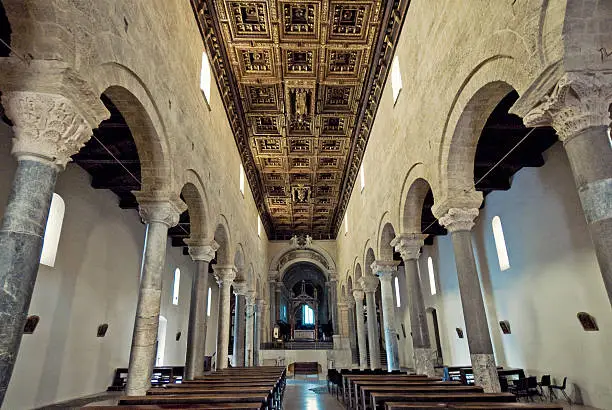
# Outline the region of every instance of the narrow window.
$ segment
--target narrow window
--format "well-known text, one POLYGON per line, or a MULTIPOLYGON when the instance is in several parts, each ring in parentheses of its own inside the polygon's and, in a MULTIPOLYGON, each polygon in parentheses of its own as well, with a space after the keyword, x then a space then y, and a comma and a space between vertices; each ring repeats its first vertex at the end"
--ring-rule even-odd
POLYGON ((437 292, 436 287, 434 270, 433 261, 431 257, 428 257, 428 267, 429 281, 430 285, 431 295, 435 295, 437 292))
POLYGON ((402 80, 400 70, 399 60, 398 56, 395 56, 392 65, 392 82, 393 100, 395 105, 398 98, 402 88, 402 80))
POLYGON ((362 192, 365 187, 365 179, 363 163, 360 168, 360 177, 361 190, 362 192))
POLYGON ((202 52, 202 59, 200 81, 200 88, 205 98, 206 102, 210 105, 211 81, 212 79, 210 66, 208 58, 206 51, 202 52))
POLYGON ((211 309, 211 287, 209 287, 208 290, 207 308, 207 316, 210 317, 211 309))
POLYGON ((303 324, 306 325, 310 325, 314 324, 314 312, 312 308, 311 308, 307 305, 303 305, 303 324))
POLYGON ((344 218, 345 235, 348 234, 349 229, 348 224, 348 212, 346 212, 344 218))
POLYGON ((492 220, 492 227, 500 268, 502 272, 510 268, 510 264, 503 232, 501 221, 499 216, 494 216, 492 220))
POLYGON ((397 276, 396 275, 394 283, 395 287, 396 303, 397 308, 401 307, 400 293, 399 288, 399 281, 397 276))
POLYGON ((49 211, 43 242, 43 246, 40 261, 41 264, 46 265, 50 267, 54 267, 65 211, 65 204, 62 198, 58 194, 53 193, 52 199, 49 211))
POLYGON ((257 220, 257 229, 258 237, 261 237, 261 233, 262 227, 261 219, 260 215, 258 215, 257 220))
POLYGON ((240 164, 239 173, 239 177, 240 191, 244 197, 245 181, 245 176, 244 169, 242 164, 240 164))
POLYGON ((174 272, 173 293, 173 297, 172 301, 173 305, 178 305, 179 299, 180 278, 180 269, 176 268, 174 272))

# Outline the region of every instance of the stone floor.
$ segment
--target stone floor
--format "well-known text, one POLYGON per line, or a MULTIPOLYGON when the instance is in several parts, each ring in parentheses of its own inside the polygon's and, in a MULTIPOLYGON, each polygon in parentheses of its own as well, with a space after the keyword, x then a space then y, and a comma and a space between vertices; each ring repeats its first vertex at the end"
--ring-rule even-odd
MULTIPOLYGON (((335 397, 327 392, 326 382, 310 378, 297 380, 288 379, 283 404, 283 409, 288 410, 344 410, 345 408, 335 397)), ((113 405, 117 405, 117 397, 123 393, 102 393, 86 397, 67 402, 59 403, 55 405, 43 407, 42 409, 73 409, 95 405, 98 406, 113 405)), ((570 406, 566 402, 562 402, 565 410, 598 410, 592 407, 577 405, 570 406)))

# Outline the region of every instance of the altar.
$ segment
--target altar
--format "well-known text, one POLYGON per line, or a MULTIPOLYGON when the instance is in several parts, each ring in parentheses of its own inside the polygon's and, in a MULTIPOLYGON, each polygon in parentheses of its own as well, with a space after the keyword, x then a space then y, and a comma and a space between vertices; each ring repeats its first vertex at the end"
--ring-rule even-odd
POLYGON ((307 330, 296 329, 294 332, 293 336, 295 340, 315 340, 315 330, 307 330))

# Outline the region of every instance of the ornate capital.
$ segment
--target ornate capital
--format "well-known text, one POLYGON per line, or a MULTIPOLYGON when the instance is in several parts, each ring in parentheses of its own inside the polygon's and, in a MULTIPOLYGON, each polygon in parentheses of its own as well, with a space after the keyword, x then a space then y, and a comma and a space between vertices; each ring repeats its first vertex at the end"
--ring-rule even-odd
POLYGON ((439 223, 445 227, 449 232, 464 231, 470 231, 474 225, 474 221, 480 212, 475 208, 450 208, 447 213, 447 214, 439 218, 439 223))
POLYGON ((424 241, 427 237, 427 235, 419 233, 405 233, 399 235, 390 242, 391 246, 393 246, 396 251, 399 252, 404 261, 415 259, 416 261, 419 257, 421 248, 424 244, 424 241))
POLYGON ((213 268, 217 282, 221 286, 228 285, 226 286, 231 286, 236 276, 237 268, 233 265, 214 265, 213 268))
POLYGON ((215 256, 216 252, 220 245, 213 240, 201 241, 193 241, 189 239, 184 241, 189 247, 189 253, 193 261, 199 261, 210 262, 215 256))
POLYGON ((179 221, 180 212, 174 205, 174 204, 168 201, 145 201, 143 202, 139 202, 139 213, 144 223, 149 224, 155 222, 163 223, 169 227, 172 227, 177 225, 179 221))
POLYGON ((359 289, 354 289, 352 293, 356 304, 363 303, 363 301, 365 294, 363 290, 359 289))
POLYGON ((578 133, 588 128, 596 126, 610 126, 610 118, 609 107, 612 100, 612 74, 605 74, 598 72, 570 72, 563 75, 549 95, 544 97, 543 101, 524 116, 523 121, 527 127, 552 126, 556 130, 560 140, 564 142, 578 133))
POLYGON ((371 292, 375 292, 377 288, 379 281, 375 276, 367 274, 368 275, 364 275, 359 279, 359 283, 364 292, 370 293, 371 292))
POLYGON ((371 264, 372 271, 374 275, 378 277, 381 281, 386 280, 390 281, 397 272, 397 268, 400 261, 376 260, 371 264))
POLYGON ((2 103, 8 116, 14 124, 15 137, 13 141, 12 153, 18 158, 27 157, 49 161, 62 169, 90 138, 92 134, 92 127, 78 111, 73 103, 63 95, 23 91, 7 92, 2 95, 2 103))
POLYGON ((248 290, 248 283, 245 279, 241 278, 235 278, 234 282, 233 283, 234 294, 239 295, 246 295, 246 294, 248 290))
POLYGON ((256 301, 255 296, 256 298, 256 292, 253 290, 248 290, 243 294, 245 295, 246 305, 249 306, 254 306, 256 301))

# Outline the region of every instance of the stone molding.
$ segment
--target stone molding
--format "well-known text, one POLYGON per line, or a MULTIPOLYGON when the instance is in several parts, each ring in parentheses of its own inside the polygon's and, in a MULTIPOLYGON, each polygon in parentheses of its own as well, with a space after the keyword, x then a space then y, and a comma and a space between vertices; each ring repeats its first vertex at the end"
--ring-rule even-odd
POLYGON ((367 293, 371 293, 375 292, 378 286, 379 281, 375 276, 371 275, 364 275, 359 279, 359 283, 363 291, 367 293))
POLYGON ((404 233, 399 235, 392 240, 390 244, 394 247, 395 251, 399 252, 401 256, 404 261, 413 260, 418 260, 422 246, 424 245, 424 242, 428 235, 419 233, 404 233))
POLYGON ((612 74, 606 74, 598 72, 569 72, 562 76, 549 95, 545 96, 542 102, 524 116, 523 121, 527 127, 552 126, 556 131, 560 140, 564 142, 587 128, 598 126, 610 126, 611 121, 608 109, 612 100, 612 74))
POLYGON ((8 117, 12 120, 15 135, 13 139, 12 154, 18 158, 26 158, 49 161, 63 170, 69 161, 92 136, 92 128, 70 100, 62 95, 24 91, 11 91, 2 94, 2 103, 8 117))
POLYGON ((237 270, 234 265, 214 265, 213 268, 217 282, 219 286, 228 285, 226 286, 231 286, 233 282, 236 277, 237 270))
POLYGON ((359 289, 354 289, 352 293, 354 300, 356 304, 360 303, 361 302, 362 304, 365 296, 365 292, 363 290, 359 289))
POLYGON ((394 276, 397 272, 397 269, 400 262, 391 260, 392 261, 384 260, 375 260, 371 265, 372 271, 379 279, 381 281, 391 281, 394 276))
POLYGON ((480 212, 477 208, 450 208, 447 213, 447 214, 439 218, 439 223, 445 227, 449 232, 464 231, 470 231, 474 225, 474 221, 480 212))
POLYGON ((189 247, 188 250, 192 260, 197 261, 203 261, 209 263, 215 256, 216 252, 219 248, 219 244, 213 240, 207 241, 202 241, 197 244, 189 240, 185 240, 189 247))
POLYGON ((173 202, 168 200, 163 201, 149 201, 147 200, 143 201, 139 200, 139 213, 143 222, 146 224, 154 223, 155 222, 164 224, 169 227, 175 226, 178 224, 181 210, 177 208, 173 202))

